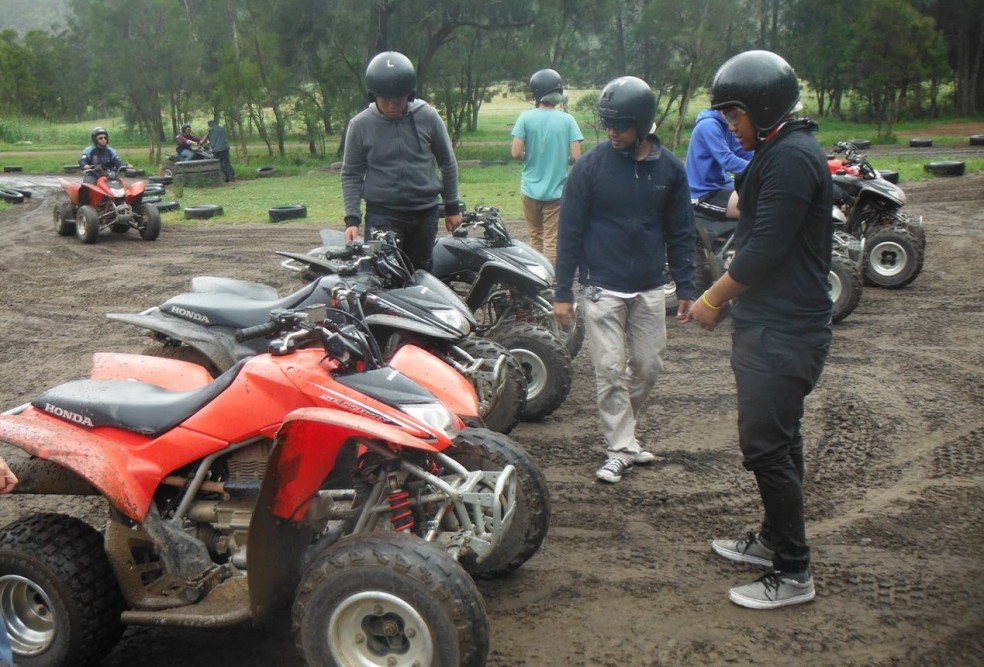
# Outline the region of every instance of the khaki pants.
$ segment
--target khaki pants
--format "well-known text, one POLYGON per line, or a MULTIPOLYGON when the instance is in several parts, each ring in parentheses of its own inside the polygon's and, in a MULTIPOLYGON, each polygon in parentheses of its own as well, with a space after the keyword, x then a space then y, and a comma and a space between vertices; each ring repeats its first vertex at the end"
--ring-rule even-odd
POLYGON ((596 377, 598 407, 608 458, 617 457, 631 463, 634 454, 646 448, 637 441, 635 434, 636 423, 650 392, 663 369, 666 346, 665 313, 665 294, 662 287, 647 291, 630 298, 623 298, 593 287, 587 287, 583 301, 586 337, 596 377))
POLYGON ((533 199, 523 195, 522 199, 526 224, 532 247, 543 254, 551 263, 555 265, 560 204, 560 200, 544 201, 533 199))

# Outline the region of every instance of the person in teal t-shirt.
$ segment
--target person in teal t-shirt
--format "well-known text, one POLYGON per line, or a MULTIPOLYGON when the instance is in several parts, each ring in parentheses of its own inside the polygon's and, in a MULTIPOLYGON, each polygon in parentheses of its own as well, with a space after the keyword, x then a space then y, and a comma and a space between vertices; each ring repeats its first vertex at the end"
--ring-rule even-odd
POLYGON ((583 136, 574 117, 556 108, 563 101, 563 86, 561 76, 553 69, 542 69, 533 74, 529 83, 537 108, 521 113, 513 129, 512 158, 524 160, 521 182, 521 191, 525 219, 532 247, 545 255, 551 263, 555 262, 560 203, 569 164, 578 160, 581 153, 580 146, 583 136))

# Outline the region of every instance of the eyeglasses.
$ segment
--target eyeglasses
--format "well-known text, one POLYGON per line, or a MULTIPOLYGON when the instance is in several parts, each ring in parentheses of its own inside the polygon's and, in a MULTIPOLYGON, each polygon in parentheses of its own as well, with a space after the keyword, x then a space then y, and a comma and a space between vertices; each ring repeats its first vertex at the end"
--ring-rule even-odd
POLYGON ((96 139, 99 140, 104 140, 108 141, 108 137, 105 135, 97 135, 96 139))
POLYGON ((747 115, 747 112, 743 109, 739 107, 733 107, 727 111, 723 112, 724 117, 731 126, 737 126, 743 116, 747 115))
POLYGON ((602 117, 602 121, 603 127, 607 130, 611 130, 617 133, 623 133, 635 127, 635 119, 627 118, 612 118, 602 117))

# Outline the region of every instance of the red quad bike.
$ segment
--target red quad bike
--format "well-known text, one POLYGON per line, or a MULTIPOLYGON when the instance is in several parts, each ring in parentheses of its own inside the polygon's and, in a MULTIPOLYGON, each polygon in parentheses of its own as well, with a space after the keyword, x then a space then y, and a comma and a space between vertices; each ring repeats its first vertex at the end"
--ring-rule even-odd
POLYGON ((472 578, 505 575, 536 553, 547 531, 550 509, 546 481, 525 451, 509 438, 485 429, 465 428, 453 412, 474 410, 475 396, 466 380, 447 365, 414 346, 404 346, 386 367, 360 325, 309 324, 305 314, 279 310, 269 323, 241 331, 241 337, 275 335, 269 352, 247 358, 214 380, 202 367, 181 361, 136 355, 96 354, 90 377, 51 388, 30 403, 0 414, 0 439, 31 456, 9 461, 21 479, 17 493, 102 496, 110 509, 101 531, 76 518, 55 513, 35 513, 0 529, 0 606, 18 666, 94 665, 111 649, 127 625, 220 627, 261 622, 291 605, 293 639, 310 665, 485 665, 490 633, 483 599, 472 578), (410 377, 426 378, 426 389, 410 377))
POLYGON ((88 244, 95 243, 101 229, 108 228, 117 233, 125 233, 132 228, 137 230, 143 240, 152 241, 157 239, 161 231, 160 211, 154 205, 143 202, 145 184, 142 180, 126 186, 115 170, 98 168, 99 175, 96 184, 71 182, 64 179, 59 179, 70 201, 56 203, 53 210, 54 227, 57 234, 61 236, 75 235, 82 242, 88 244))

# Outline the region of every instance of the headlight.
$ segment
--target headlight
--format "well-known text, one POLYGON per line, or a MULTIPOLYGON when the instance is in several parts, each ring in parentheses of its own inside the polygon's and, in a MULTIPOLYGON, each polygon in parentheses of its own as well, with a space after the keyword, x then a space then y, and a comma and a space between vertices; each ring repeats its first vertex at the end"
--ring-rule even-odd
POLYGON ((435 403, 401 405, 402 411, 414 418, 426 424, 433 429, 441 432, 453 439, 458 433, 457 426, 458 420, 442 403, 434 402, 435 403))
POLYGON ((125 194, 125 190, 122 188, 110 188, 112 194, 114 198, 122 198, 125 194))
POLYGON ((458 330, 463 335, 467 335, 470 331, 471 327, 461 312, 454 309, 443 309, 431 311, 433 315, 442 322, 458 330))
POLYGON ((528 271, 536 276, 548 284, 552 282, 553 278, 548 270, 544 266, 537 264, 529 264, 524 266, 528 271))

